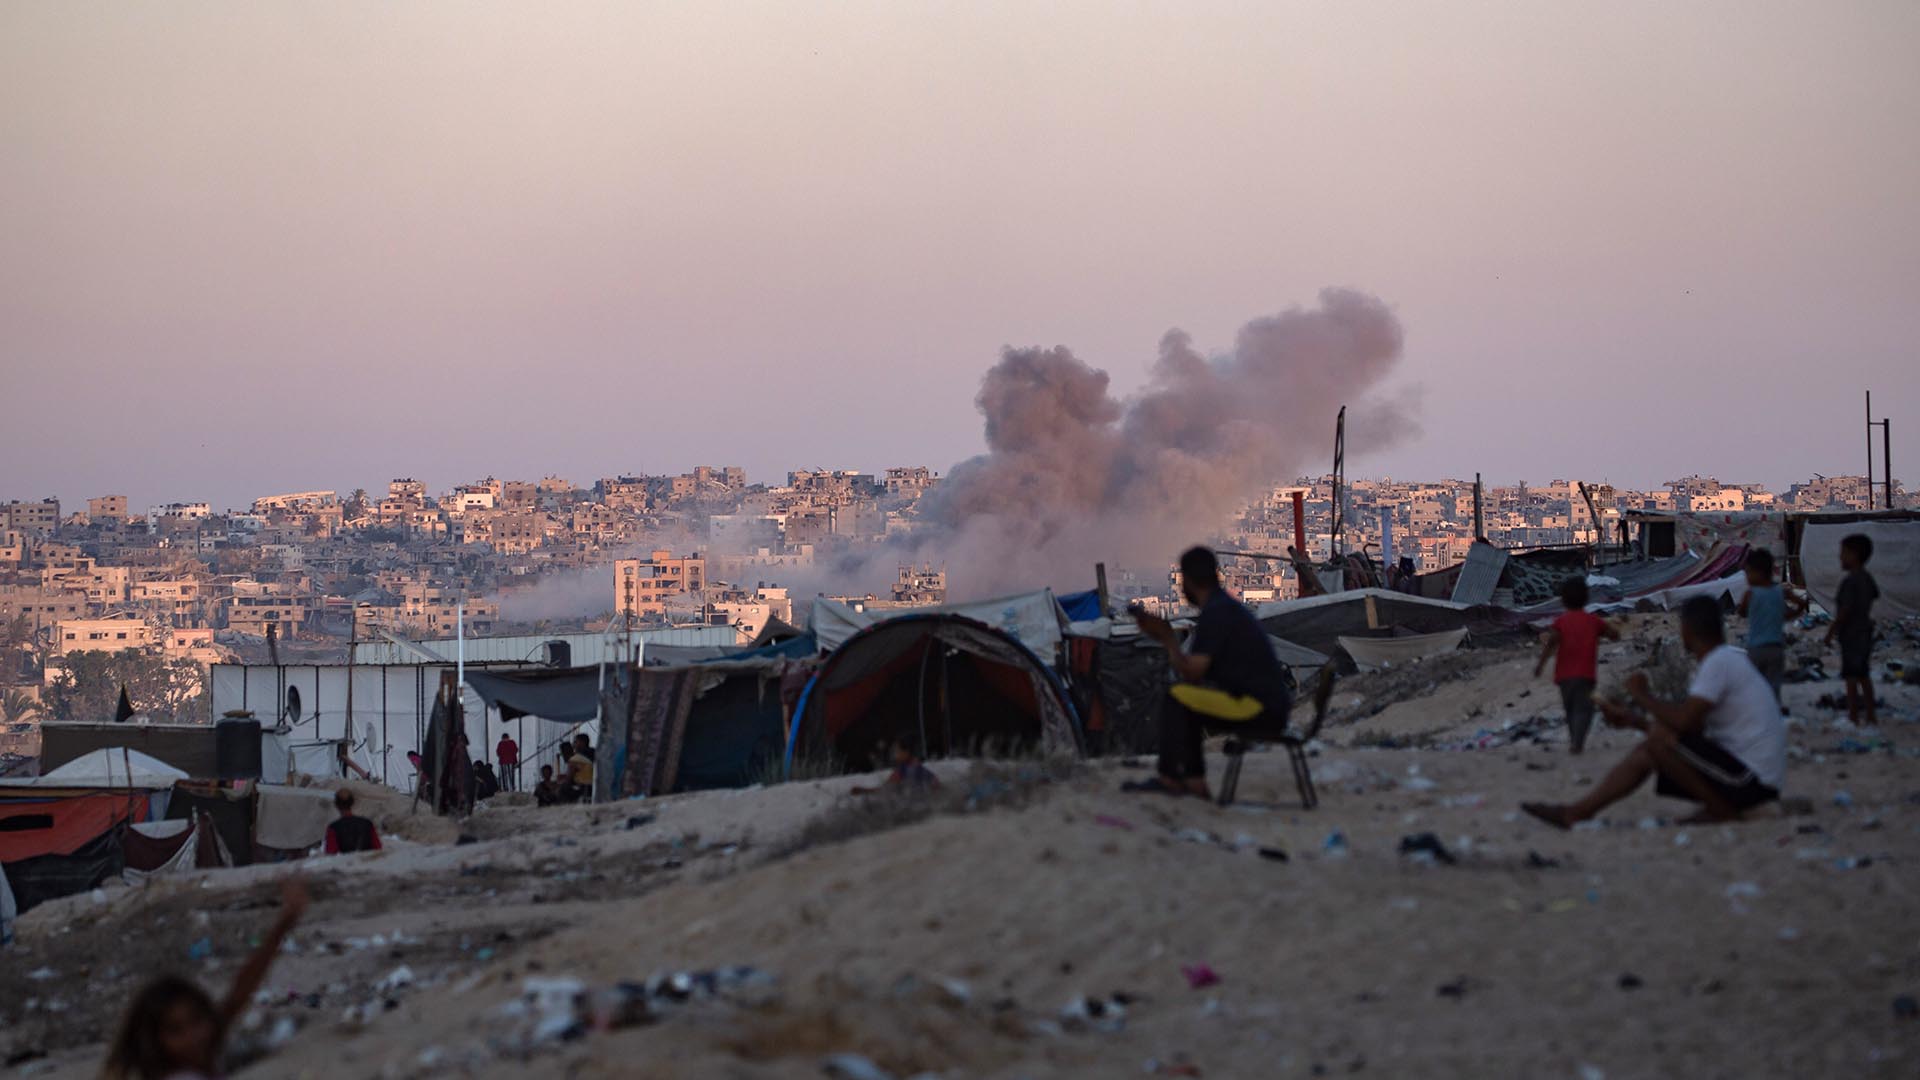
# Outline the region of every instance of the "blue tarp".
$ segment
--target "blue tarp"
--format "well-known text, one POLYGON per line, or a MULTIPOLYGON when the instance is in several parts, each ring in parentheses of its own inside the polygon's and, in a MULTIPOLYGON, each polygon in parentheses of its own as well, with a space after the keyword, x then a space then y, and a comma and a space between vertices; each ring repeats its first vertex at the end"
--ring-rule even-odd
POLYGON ((1103 617, 1097 589, 1083 592, 1059 595, 1055 597, 1070 622, 1090 622, 1103 617))

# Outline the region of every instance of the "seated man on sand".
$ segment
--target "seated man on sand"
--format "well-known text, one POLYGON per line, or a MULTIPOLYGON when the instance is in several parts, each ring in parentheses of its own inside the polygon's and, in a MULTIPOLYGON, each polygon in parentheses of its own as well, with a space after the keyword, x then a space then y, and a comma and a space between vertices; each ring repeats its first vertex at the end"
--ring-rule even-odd
POLYGON ((1180 557, 1182 595, 1198 610, 1194 628, 1184 651, 1168 621, 1137 609, 1133 614, 1143 634, 1163 645, 1178 680, 1161 711, 1158 774, 1151 780, 1123 785, 1126 790, 1209 798, 1203 750, 1206 724, 1213 723, 1223 726, 1259 719, 1283 723, 1291 708, 1291 694, 1286 675, 1263 628, 1250 611, 1222 588, 1216 556, 1205 547, 1193 547, 1180 557))
POLYGON ((1767 681, 1742 652, 1726 644, 1719 602, 1698 596, 1684 603, 1679 614, 1682 644, 1700 664, 1683 702, 1671 703, 1652 696, 1645 673, 1634 673, 1627 686, 1636 708, 1605 700, 1598 702, 1610 726, 1643 730, 1647 736, 1583 798, 1571 804, 1524 803, 1522 810, 1558 828, 1569 828, 1634 792, 1649 776, 1655 776, 1658 794, 1695 801, 1703 809, 1688 821, 1727 821, 1778 797, 1786 765, 1786 728, 1767 681))

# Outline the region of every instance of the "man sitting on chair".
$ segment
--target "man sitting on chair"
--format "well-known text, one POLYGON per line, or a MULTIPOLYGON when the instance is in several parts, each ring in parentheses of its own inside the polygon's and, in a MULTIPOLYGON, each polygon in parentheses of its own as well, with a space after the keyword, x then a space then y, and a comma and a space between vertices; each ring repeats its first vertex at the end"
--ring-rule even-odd
POLYGON ((1264 726, 1283 725, 1292 704, 1285 673, 1267 635, 1249 610, 1223 590, 1215 554, 1202 546, 1185 551, 1180 560, 1183 595, 1199 612, 1187 647, 1183 651, 1169 622, 1138 609, 1133 613, 1142 633, 1164 645, 1178 682, 1161 712, 1158 774, 1153 780, 1125 785, 1127 789, 1210 798, 1203 751, 1204 732, 1209 723, 1221 728, 1262 718, 1264 726))

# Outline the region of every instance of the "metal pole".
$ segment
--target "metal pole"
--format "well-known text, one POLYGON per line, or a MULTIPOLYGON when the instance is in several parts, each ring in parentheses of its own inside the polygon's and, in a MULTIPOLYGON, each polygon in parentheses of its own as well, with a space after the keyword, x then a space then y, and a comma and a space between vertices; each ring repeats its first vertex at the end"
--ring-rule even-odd
POLYGON ((1886 508, 1891 510, 1896 508, 1893 491, 1893 480, 1890 459, 1890 419, 1884 419, 1880 422, 1883 429, 1883 445, 1882 464, 1885 486, 1885 500, 1886 508))
POLYGON ((1867 456, 1866 484, 1869 501, 1869 510, 1874 509, 1873 475, 1872 470, 1872 429, 1874 425, 1871 408, 1871 390, 1865 392, 1866 412, 1867 456))

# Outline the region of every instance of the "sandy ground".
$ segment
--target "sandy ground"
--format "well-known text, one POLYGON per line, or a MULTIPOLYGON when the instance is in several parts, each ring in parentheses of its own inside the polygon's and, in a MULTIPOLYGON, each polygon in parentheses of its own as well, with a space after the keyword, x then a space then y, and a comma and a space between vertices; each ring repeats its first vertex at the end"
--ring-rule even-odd
MULTIPOLYGON (((1789 686, 1794 752, 1787 793, 1807 810, 1706 827, 1669 824, 1687 809, 1644 792, 1613 809, 1602 826, 1558 833, 1514 813, 1518 800, 1570 798, 1632 744, 1626 733, 1601 732, 1583 758, 1566 755, 1563 730, 1478 749, 1378 748, 1380 741, 1458 742, 1559 710, 1551 682, 1532 680, 1529 655, 1485 652, 1345 682, 1319 756, 1320 808, 1300 811, 1281 754, 1251 755, 1236 807, 1117 792, 1138 770, 1107 760, 1048 776, 1039 765, 943 763, 938 812, 851 800, 848 778, 594 807, 485 809, 464 826, 477 843, 398 843, 385 853, 308 862, 314 908, 274 970, 248 1042, 281 1028, 280 1045, 240 1076, 819 1077, 830 1055, 853 1052, 898 1077, 1228 1076, 1910 1076, 1920 1073, 1920 1019, 1897 1019, 1894 999, 1919 993, 1920 687, 1884 684, 1881 728, 1860 732, 1814 702, 1837 682, 1789 686), (655 1021, 536 1043, 515 1006, 531 980, 566 975, 598 989, 664 972, 749 965, 775 978, 772 989, 667 1007, 655 1021), (1399 854, 1402 837, 1431 831, 1458 860, 1449 866, 1399 854), (1086 1022, 1072 1002, 1123 995, 1125 1015, 1086 1022), (1219 982, 1194 988, 1181 968, 1206 964, 1219 982), (375 988, 404 966, 409 984, 375 988)), ((116 1011, 141 977, 171 966, 221 988, 270 914, 279 867, 253 867, 48 904, 21 920, 19 948, 0 959, 0 1046, 48 1053, 13 1066, 20 1075, 93 1076, 116 1011)), ((1665 622, 1643 617, 1608 666, 1625 672, 1665 622)), ((1920 663, 1920 650, 1904 640, 1886 654, 1920 663)))

